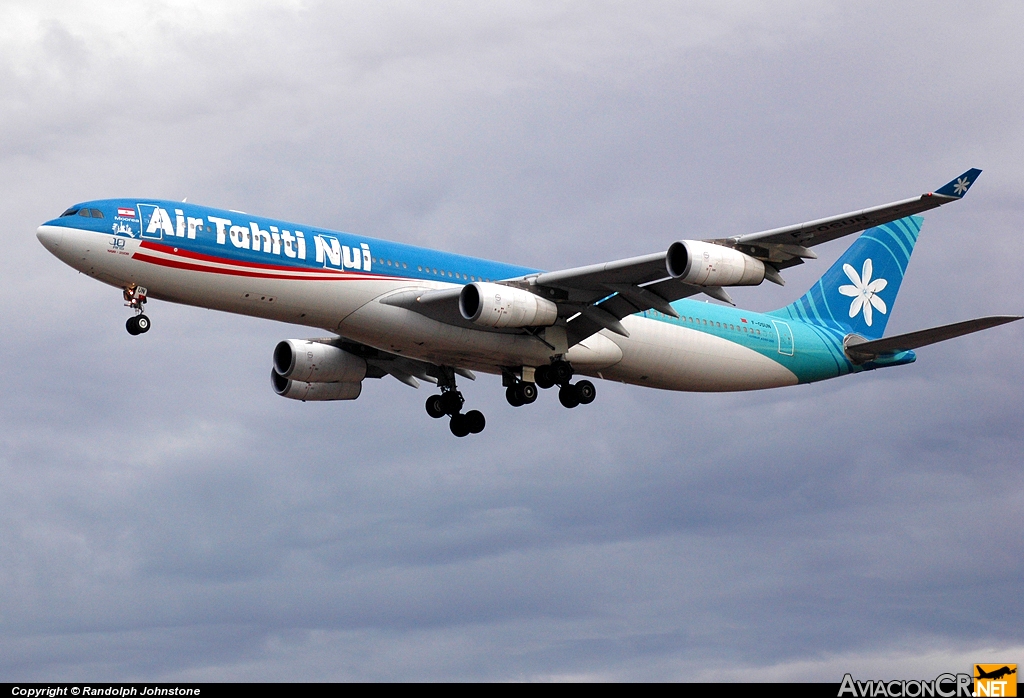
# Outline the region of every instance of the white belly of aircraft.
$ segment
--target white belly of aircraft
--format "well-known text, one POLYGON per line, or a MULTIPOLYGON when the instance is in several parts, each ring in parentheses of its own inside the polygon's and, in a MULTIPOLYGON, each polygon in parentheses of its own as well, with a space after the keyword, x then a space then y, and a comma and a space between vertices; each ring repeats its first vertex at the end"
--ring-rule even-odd
POLYGON ((753 350, 726 339, 669 323, 632 316, 623 319, 622 323, 631 335, 627 338, 603 332, 622 349, 622 360, 599 374, 601 378, 670 390, 707 392, 753 390, 798 384, 797 376, 779 363, 753 350))

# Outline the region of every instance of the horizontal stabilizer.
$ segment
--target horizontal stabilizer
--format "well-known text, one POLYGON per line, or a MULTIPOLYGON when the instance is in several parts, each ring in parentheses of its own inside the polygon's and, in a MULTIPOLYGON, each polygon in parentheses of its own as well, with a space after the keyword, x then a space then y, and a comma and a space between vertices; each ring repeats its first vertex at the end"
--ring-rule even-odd
POLYGON ((850 360, 858 364, 870 361, 882 355, 891 354, 914 349, 1022 319, 1022 316, 990 316, 871 341, 867 341, 856 335, 850 334, 845 341, 845 351, 850 360))

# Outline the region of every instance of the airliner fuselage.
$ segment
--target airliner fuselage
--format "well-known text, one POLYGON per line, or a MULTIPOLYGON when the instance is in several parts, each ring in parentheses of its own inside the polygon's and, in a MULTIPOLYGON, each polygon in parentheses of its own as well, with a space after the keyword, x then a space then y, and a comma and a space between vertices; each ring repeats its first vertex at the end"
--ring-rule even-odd
POLYGON ((931 208, 959 197, 937 193, 891 205, 876 219, 855 220, 854 213, 788 238, 788 228, 733 240, 675 242, 668 252, 560 272, 548 272, 236 212, 162 200, 116 199, 80 203, 38 228, 37 236, 49 251, 75 269, 121 290, 135 312, 126 325, 133 335, 148 331, 151 322, 142 310, 150 298, 319 328, 335 336, 308 340, 285 340, 274 353, 273 383, 279 395, 301 399, 351 399, 359 395, 363 379, 389 374, 414 387, 423 378, 441 387, 426 405, 432 416, 452 415, 452 431, 461 436, 484 428, 480 412, 461 413, 463 399, 454 386, 457 375, 472 377, 472 370, 502 375, 509 402, 516 406, 536 400, 537 389, 560 385, 559 398, 568 408, 594 399, 591 381, 570 382, 574 374, 669 390, 732 391, 781 387, 914 360, 912 347, 975 330, 969 329, 907 346, 881 345, 881 333, 920 228, 920 218, 896 215, 931 208), (782 283, 777 271, 814 255, 806 247, 842 226, 859 231, 878 221, 799 302, 770 314, 757 313, 687 298, 700 293, 728 301, 725 285, 756 285, 766 278, 782 283))

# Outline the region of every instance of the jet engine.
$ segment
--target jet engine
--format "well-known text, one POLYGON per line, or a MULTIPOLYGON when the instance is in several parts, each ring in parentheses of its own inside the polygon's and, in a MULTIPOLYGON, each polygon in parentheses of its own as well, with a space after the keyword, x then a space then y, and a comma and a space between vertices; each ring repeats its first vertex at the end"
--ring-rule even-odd
POLYGON ((359 382, 365 377, 367 365, 364 359, 332 345, 314 341, 289 339, 280 342, 275 348, 273 357, 274 369, 282 377, 305 382, 359 382))
POLYGON ((493 328, 520 327, 540 327, 553 325, 557 318, 558 312, 557 305, 553 302, 521 289, 485 282, 476 282, 464 286, 459 297, 459 309, 463 318, 480 325, 493 328))
POLYGON ((361 382, 309 382, 293 380, 282 376, 272 369, 271 376, 273 389, 279 395, 286 398, 307 401, 352 400, 358 398, 361 392, 361 382))
POLYGON ((289 339, 281 342, 276 346, 273 356, 272 385, 276 393, 284 397, 305 401, 344 400, 356 399, 361 393, 361 382, 366 374, 367 365, 364 359, 332 345, 314 341, 289 339))
POLYGON ((685 240, 673 243, 669 248, 666 258, 667 270, 671 276, 684 283, 702 286, 741 286, 758 285, 765 279, 765 265, 760 260, 728 247, 700 241, 685 240))

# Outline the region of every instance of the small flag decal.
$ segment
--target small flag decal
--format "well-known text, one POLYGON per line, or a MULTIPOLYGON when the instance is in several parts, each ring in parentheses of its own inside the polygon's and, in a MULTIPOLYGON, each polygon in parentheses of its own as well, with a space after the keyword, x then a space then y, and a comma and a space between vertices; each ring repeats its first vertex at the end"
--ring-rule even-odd
POLYGON ((135 209, 129 208, 119 207, 117 210, 117 216, 131 218, 135 218, 136 214, 135 209))

